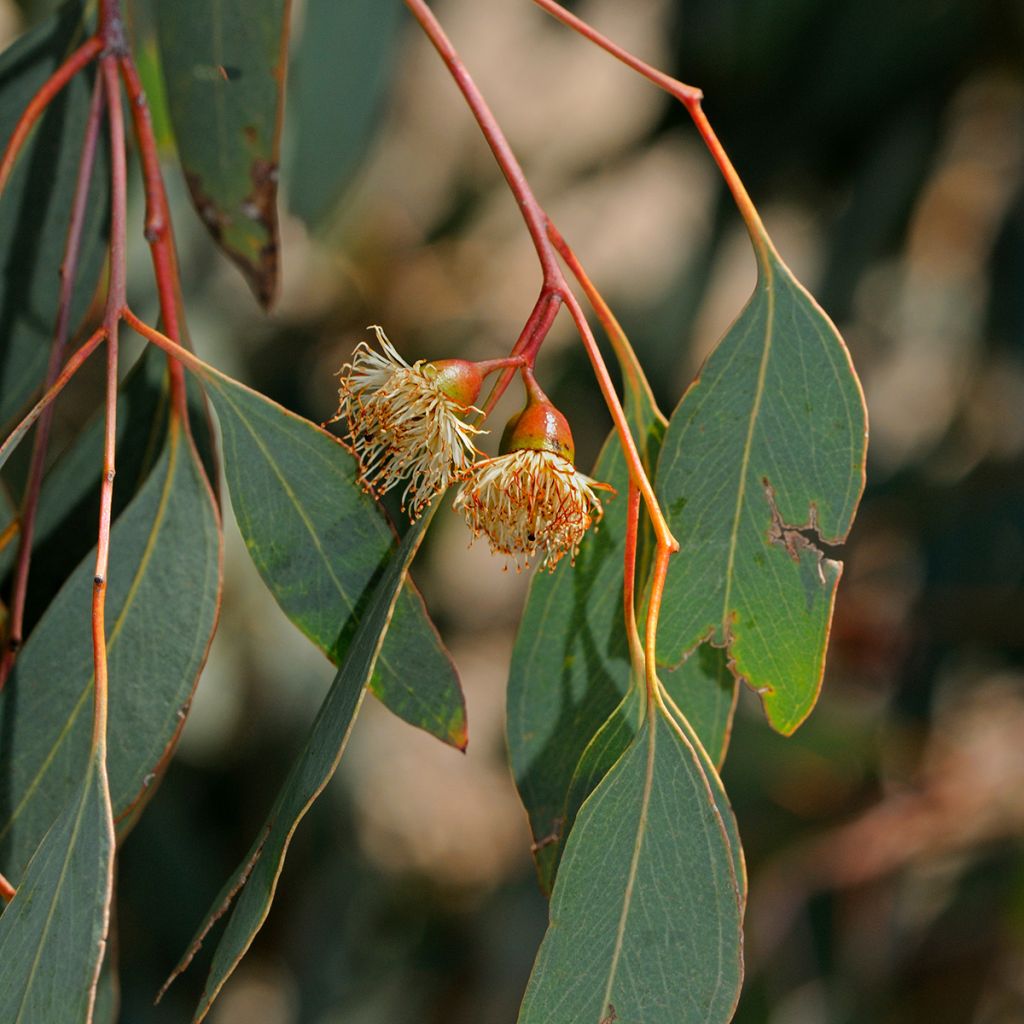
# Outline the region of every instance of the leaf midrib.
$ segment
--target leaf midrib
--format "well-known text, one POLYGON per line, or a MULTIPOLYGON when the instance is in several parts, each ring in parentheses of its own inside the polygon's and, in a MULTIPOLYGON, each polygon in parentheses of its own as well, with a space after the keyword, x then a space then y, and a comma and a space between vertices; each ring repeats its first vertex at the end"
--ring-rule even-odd
POLYGON ((608 972, 607 984, 598 1010, 599 1014, 597 1024, 602 1024, 614 985, 624 942, 625 934, 642 847, 646 832, 650 800, 653 783, 656 737, 654 701, 648 700, 648 731, 649 741, 637 831, 623 897, 623 904, 608 972))
POLYGON ((767 307, 763 349, 754 397, 749 418, 747 432, 742 452, 736 501, 729 541, 729 548, 725 576, 724 596, 720 621, 723 642, 727 642, 731 631, 730 616, 731 595, 742 512, 744 507, 748 471, 755 430, 764 391, 768 363, 772 347, 775 303, 774 274, 770 259, 766 257, 762 263, 763 285, 767 307))

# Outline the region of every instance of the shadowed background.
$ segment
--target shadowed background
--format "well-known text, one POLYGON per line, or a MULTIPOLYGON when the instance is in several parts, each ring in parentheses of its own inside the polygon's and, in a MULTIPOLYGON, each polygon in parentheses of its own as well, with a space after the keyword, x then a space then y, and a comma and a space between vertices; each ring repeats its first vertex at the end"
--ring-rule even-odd
MULTIPOLYGON (((752 695, 742 695, 724 779, 736 810, 751 875, 746 986, 737 1021, 776 1024, 1007 1024, 1024 1020, 1024 102, 1024 9, 1018 0, 632 0, 593 0, 574 9, 620 43, 706 91, 705 108, 785 259, 838 323, 863 379, 872 424, 867 494, 847 548, 823 698, 809 722, 789 741, 771 734, 752 695)), ((335 412, 335 373, 371 323, 381 323, 407 358, 499 357, 511 346, 536 297, 540 273, 514 204, 451 80, 397 0, 296 2, 282 197, 283 287, 273 314, 261 315, 236 270, 216 252, 186 200, 178 167, 168 159, 191 335, 201 356, 316 422, 335 412)), ((528 579, 504 569, 452 514, 440 514, 414 571, 464 677, 471 729, 465 757, 408 728, 368 700, 338 776, 298 831, 269 921, 210 1018, 217 1024, 504 1024, 513 1020, 547 914, 532 877, 526 820, 509 779, 503 740, 505 671, 528 579)), ((737 213, 683 111, 647 84, 522 0, 441 0, 434 6, 521 158, 536 193, 622 321, 667 413, 754 285, 754 262, 737 213)), ((228 515, 225 595, 220 628, 175 762, 120 857, 119 919, 124 1021, 181 1021, 191 1008, 204 974, 200 961, 154 1010, 150 999, 253 836, 333 672, 280 613, 253 570, 228 515)), ((543 351, 538 377, 573 423, 580 464, 587 467, 611 424, 567 317, 559 319, 543 351)), ((0 4, 0 31, 8 38, 49 5, 0 4)), ((154 310, 140 228, 132 304, 154 310)), ((493 418, 494 434, 520 401, 514 387, 493 418)), ((140 39, 150 23, 142 5, 134 13, 140 39)))

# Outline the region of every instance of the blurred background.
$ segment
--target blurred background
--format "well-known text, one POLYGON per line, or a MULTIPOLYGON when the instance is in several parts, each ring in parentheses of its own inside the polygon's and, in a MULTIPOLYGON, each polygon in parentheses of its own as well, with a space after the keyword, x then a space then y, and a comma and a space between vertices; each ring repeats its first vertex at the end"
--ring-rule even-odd
MULTIPOLYGON (((751 694, 742 695, 724 779, 739 821, 751 877, 746 985, 737 1021, 776 1024, 1002 1024, 1024 1021, 1024 124, 1024 3, 1012 0, 593 0, 573 8, 621 44, 706 91, 705 108, 784 257, 842 329, 864 383, 871 419, 868 490, 847 547, 823 698, 809 722, 790 740, 770 733, 751 694)), ((235 269, 217 253, 186 199, 178 166, 168 159, 191 334, 203 357, 316 422, 335 412, 335 373, 371 323, 381 323, 408 358, 498 357, 512 344, 536 297, 540 273, 514 204, 451 81, 397 0, 295 0, 282 196, 283 290, 271 316, 261 314, 235 269)), ((451 751, 367 702, 337 777, 297 832, 269 921, 209 1020, 223 1024, 504 1024, 513 1020, 547 916, 532 874, 527 823, 511 783, 504 752, 504 676, 528 578, 504 570, 453 516, 440 516, 414 571, 464 677, 470 723, 469 753, 451 751)), ((623 322, 667 413, 746 299, 754 280, 754 259, 732 203, 681 108, 523 0, 438 0, 434 7, 495 111, 541 200, 623 322)), ((175 763, 121 854, 118 916, 124 1022, 187 1020, 205 974, 202 958, 155 1009, 151 998, 253 836, 333 674, 264 592, 228 514, 225 594, 220 628, 175 763)), ((568 320, 559 320, 545 348, 538 376, 573 423, 581 466, 590 464, 610 423, 568 320)), ((0 33, 8 39, 52 4, 2 1, 0 33)), ((139 228, 133 306, 154 310, 139 228)), ((149 22, 141 2, 134 10, 141 40, 149 22)))

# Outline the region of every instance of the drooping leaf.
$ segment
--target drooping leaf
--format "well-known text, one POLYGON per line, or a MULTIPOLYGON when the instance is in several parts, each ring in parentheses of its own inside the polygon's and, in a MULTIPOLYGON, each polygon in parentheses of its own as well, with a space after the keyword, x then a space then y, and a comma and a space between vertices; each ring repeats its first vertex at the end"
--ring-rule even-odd
POLYGON ((539 951, 520 1013, 519 1024, 627 1024, 724 1024, 732 1019, 742 975, 742 899, 734 868, 735 854, 699 756, 684 732, 665 713, 650 710, 635 740, 582 807, 568 840, 551 901, 549 928, 539 951))
POLYGON ((312 725, 308 739, 288 775, 250 851, 222 889, 190 947, 167 984, 186 967, 214 923, 227 911, 233 899, 235 905, 216 949, 205 989, 194 1019, 202 1020, 268 915, 290 841, 302 818, 330 780, 341 758, 409 568, 439 501, 435 502, 407 532, 399 549, 390 557, 368 596, 367 606, 347 649, 346 656, 312 725))
POLYGON ((64 806, 36 850, 18 886, 17 893, 0 918, 0 1020, 30 1024, 54 1021, 83 1024, 89 1017, 104 948, 112 886, 114 842, 110 800, 100 751, 88 751, 78 766, 78 780, 65 795, 64 806))
MULTIPOLYGON (((726 666, 722 652, 705 645, 686 663, 691 669, 677 673, 674 694, 683 704, 673 700, 673 692, 662 684, 668 712, 698 756, 727 833, 734 857, 734 870, 741 899, 746 899, 746 872, 739 835, 724 787, 717 772, 718 765, 724 760, 738 685, 726 666), (708 753, 709 748, 715 752, 715 758, 708 753), (680 706, 688 708, 685 715, 680 706)), ((634 681, 623 700, 586 747, 573 774, 565 804, 563 833, 548 856, 557 862, 581 806, 632 743, 643 721, 643 681, 634 681)))
POLYGON ((659 656, 675 664, 704 639, 728 648, 735 672, 761 694, 769 721, 780 732, 789 734, 806 718, 818 695, 840 563, 823 556, 816 543, 839 544, 848 533, 864 483, 866 416, 862 395, 845 346, 830 321, 771 250, 764 255, 754 296, 709 358, 672 416, 661 451, 656 482, 658 494, 681 548, 670 569, 659 629, 659 656))
MULTIPOLYGON (((92 73, 80 73, 51 104, 26 143, 0 201, 0 427, 9 424, 40 386, 46 367, 57 313, 60 279, 57 269, 62 259, 90 101, 92 73)), ((67 55, 85 40, 82 18, 83 4, 75 0, 36 26, 0 55, 0 145, 5 145, 28 101, 67 55)), ((83 315, 94 292, 103 266, 108 219, 109 180, 107 148, 100 144, 91 181, 70 321, 74 326, 83 315)))
POLYGON ((288 161, 288 200, 290 209, 310 225, 318 223, 330 210, 361 163, 371 139, 384 94, 391 77, 402 7, 398 2, 381 3, 377 0, 311 0, 305 5, 300 38, 291 63, 288 100, 290 133, 294 139, 288 161))
MULTIPOLYGON (((221 426, 225 472, 238 525, 256 567, 288 618, 337 664, 354 633, 372 583, 395 547, 394 536, 376 505, 357 484, 355 462, 334 436, 237 382, 211 370, 202 375, 221 426)), ((399 598, 393 621, 371 685, 372 692, 400 717, 458 748, 466 745, 465 708, 461 688, 451 660, 411 582, 406 584, 399 598)))
POLYGON ((288 50, 289 0, 178 0, 156 6, 159 47, 166 87, 166 97, 182 165, 195 208, 221 249, 237 264, 263 306, 270 306, 277 288, 279 240, 277 210, 280 128, 288 50))
MULTIPOLYGON (((507 695, 507 735, 511 765, 519 793, 530 818, 538 878, 543 888, 549 892, 572 815, 566 808, 567 795, 582 754, 627 693, 631 671, 623 609, 623 583, 629 473, 621 445, 614 430, 603 446, 591 475, 614 486, 619 496, 605 502, 605 513, 598 530, 585 537, 573 566, 563 559, 553 573, 539 572, 533 577, 512 656, 507 695)), ((620 362, 625 380, 627 418, 641 457, 653 467, 665 426, 635 357, 627 349, 620 362)), ((629 742, 626 735, 612 761, 629 742)))
MULTIPOLYGON (((178 734, 215 625, 220 582, 220 532, 210 492, 193 450, 175 418, 160 457, 141 490, 112 528, 106 611, 110 695, 108 757, 109 787, 116 820, 126 817, 144 799, 178 734)), ((17 886, 31 854, 78 783, 91 735, 90 703, 93 683, 90 610, 95 555, 89 554, 68 579, 26 643, 0 699, 0 734, 4 739, 4 756, 0 764, 0 862, 6 875, 17 886)))

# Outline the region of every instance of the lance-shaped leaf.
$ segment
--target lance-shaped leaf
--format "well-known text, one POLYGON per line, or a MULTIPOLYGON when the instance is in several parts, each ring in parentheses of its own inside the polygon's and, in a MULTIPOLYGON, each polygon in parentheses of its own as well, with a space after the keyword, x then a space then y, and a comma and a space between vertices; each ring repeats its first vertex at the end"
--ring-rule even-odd
MULTIPOLYGON (((179 732, 215 626, 220 583, 220 533, 210 491, 195 455, 177 420, 173 420, 162 454, 141 490, 112 528, 106 612, 110 695, 108 757, 109 787, 115 818, 124 818, 145 798, 179 732)), ((16 886, 36 845, 77 787, 90 744, 93 678, 90 609, 95 555, 89 554, 68 579, 26 643, 0 699, 0 734, 5 742, 0 770, 0 865, 16 886)))
POLYGON ((769 246, 763 253, 757 288, 747 306, 707 361, 672 416, 659 459, 656 484, 659 498, 681 547, 670 568, 659 627, 659 656, 676 663, 705 639, 728 648, 733 671, 761 694, 770 723, 782 733, 791 733, 810 711, 818 695, 840 563, 823 556, 817 543, 838 544, 847 536, 864 484, 866 417, 862 394, 847 351, 833 325, 769 246))
POLYGON ((312 725, 306 743, 292 767, 251 849, 219 894, 181 963, 165 984, 164 990, 188 964, 208 932, 234 901, 234 908, 217 946, 204 992, 194 1020, 202 1020, 268 915, 290 841, 300 821, 330 780, 341 758, 409 568, 440 499, 435 503, 406 534, 399 549, 391 556, 368 596, 367 606, 347 650, 346 656, 312 725))
POLYGON ((291 210, 310 224, 321 222, 359 168, 370 143, 387 86, 392 78, 403 5, 372 0, 308 0, 303 13, 301 37, 292 55, 288 97, 289 134, 295 139, 287 163, 288 204, 291 210))
POLYGON ((278 248, 277 192, 281 117, 287 57, 289 0, 178 0, 157 5, 157 28, 168 105, 184 173, 197 211, 222 250, 239 266, 260 302, 266 307, 273 301, 278 279, 278 248))
MULTIPOLYGON (((716 770, 724 760, 735 707, 738 685, 726 667, 723 653, 705 644, 675 675, 672 688, 661 685, 668 712, 689 741, 700 760, 727 832, 734 857, 734 870, 742 899, 746 899, 746 872, 739 835, 726 793, 716 770)), ((550 843, 542 864, 554 861, 556 866, 581 806, 634 740, 644 718, 643 683, 634 681, 623 700, 589 743, 580 758, 571 780, 563 811, 564 828, 560 837, 550 843)))
MULTIPOLYGON (((334 436, 209 367, 201 373, 221 426, 225 471, 236 519, 253 562, 286 615, 337 664, 345 654, 372 584, 396 545, 394 535, 376 504, 358 485, 354 460, 334 436)), ((401 718, 460 749, 466 745, 466 723, 463 697, 453 663, 412 584, 407 582, 398 600, 391 629, 370 687, 376 696, 401 718)))
POLYGON ((549 928, 541 945, 520 1013, 519 1024, 603 1024, 633 1022, 648 1024, 724 1024, 732 1018, 742 976, 742 898, 734 867, 736 856, 697 749, 677 723, 660 709, 650 709, 635 740, 582 807, 567 843, 551 901, 549 928))
POLYGON ((79 780, 65 796, 64 806, 32 857, 17 889, 17 893, 0 918, 0 1019, 11 1022, 86 1022, 90 1017, 108 924, 112 883, 114 840, 110 802, 101 750, 89 750, 78 766, 79 780))
MULTIPOLYGON (((8 424, 42 383, 56 318, 60 283, 58 268, 62 259, 90 101, 92 73, 80 73, 52 103, 26 143, 0 200, 0 425, 8 424)), ((67 55, 86 39, 82 18, 83 3, 71 2, 23 36, 0 55, 0 146, 5 145, 28 101, 67 55)), ((91 183, 71 312, 72 326, 83 315, 97 284, 103 264, 108 219, 109 183, 107 147, 100 145, 91 183)))

